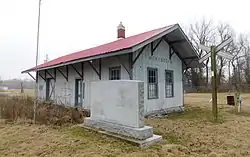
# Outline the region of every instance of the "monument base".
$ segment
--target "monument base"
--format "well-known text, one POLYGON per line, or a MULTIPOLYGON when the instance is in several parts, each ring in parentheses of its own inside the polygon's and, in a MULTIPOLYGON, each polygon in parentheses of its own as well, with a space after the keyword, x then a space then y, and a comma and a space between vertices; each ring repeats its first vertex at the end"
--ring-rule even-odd
POLYGON ((130 137, 136 139, 143 140, 149 138, 153 136, 153 128, 149 126, 145 126, 141 128, 135 128, 126 126, 113 123, 108 122, 106 121, 94 119, 91 119, 91 117, 88 117, 84 119, 84 125, 87 126, 92 127, 97 129, 101 129, 106 131, 118 134, 124 136, 130 137))
POLYGON ((111 136, 125 141, 133 144, 138 146, 142 148, 145 148, 150 146, 156 143, 158 143, 162 142, 162 136, 157 135, 153 134, 152 137, 147 138, 143 140, 136 139, 124 136, 118 135, 120 134, 115 134, 107 131, 103 131, 98 129, 94 127, 90 127, 84 124, 79 124, 78 126, 82 128, 87 129, 93 131, 95 131, 101 134, 108 135, 106 136, 111 136))

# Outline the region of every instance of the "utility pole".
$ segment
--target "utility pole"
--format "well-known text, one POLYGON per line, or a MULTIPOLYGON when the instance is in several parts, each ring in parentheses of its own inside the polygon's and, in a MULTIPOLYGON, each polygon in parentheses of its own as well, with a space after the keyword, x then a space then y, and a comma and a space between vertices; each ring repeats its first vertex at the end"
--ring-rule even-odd
POLYGON ((33 118, 35 124, 36 118, 36 109, 37 105, 38 93, 38 68, 37 70, 38 63, 38 59, 39 47, 39 43, 40 27, 40 20, 41 4, 41 0, 37 0, 39 1, 38 8, 38 23, 37 28, 38 26, 37 33, 37 38, 36 53, 36 66, 35 70, 37 78, 36 76, 35 94, 34 101, 34 111, 33 118))
POLYGON ((24 93, 23 86, 23 82, 21 80, 21 93, 24 93))
POLYGON ((212 111, 214 118, 215 121, 217 121, 218 117, 217 99, 217 75, 216 60, 216 56, 218 55, 222 57, 227 59, 232 60, 234 56, 226 52, 223 52, 222 49, 234 40, 231 37, 224 41, 220 44, 216 46, 214 46, 208 47, 203 45, 199 45, 199 48, 207 52, 209 52, 203 56, 199 61, 199 63, 201 63, 206 60, 210 57, 211 57, 211 74, 212 92, 212 111))

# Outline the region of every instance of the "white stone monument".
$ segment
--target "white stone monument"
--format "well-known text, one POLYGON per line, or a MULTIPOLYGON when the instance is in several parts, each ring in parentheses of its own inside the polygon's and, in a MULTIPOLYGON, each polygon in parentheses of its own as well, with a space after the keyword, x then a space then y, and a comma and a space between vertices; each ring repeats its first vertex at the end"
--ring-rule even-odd
POLYGON ((86 126, 92 128, 104 130, 109 133, 114 133, 119 136, 120 135, 127 140, 132 141, 137 143, 141 146, 147 146, 153 143, 161 141, 163 137, 153 134, 153 128, 150 126, 144 126, 144 84, 142 81, 128 80, 115 80, 113 81, 100 81, 91 83, 91 117, 85 118, 83 126, 86 126))

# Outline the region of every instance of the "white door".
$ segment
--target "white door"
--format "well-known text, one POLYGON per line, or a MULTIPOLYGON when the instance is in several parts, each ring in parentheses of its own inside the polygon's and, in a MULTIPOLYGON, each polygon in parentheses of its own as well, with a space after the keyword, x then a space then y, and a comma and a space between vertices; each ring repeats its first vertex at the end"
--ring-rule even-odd
POLYGON ((82 107, 81 105, 82 109, 85 105, 85 83, 86 82, 82 81, 82 107))
POLYGON ((84 106, 85 100, 84 102, 85 96, 85 83, 80 79, 76 79, 75 82, 75 106, 78 107, 82 108, 84 106))

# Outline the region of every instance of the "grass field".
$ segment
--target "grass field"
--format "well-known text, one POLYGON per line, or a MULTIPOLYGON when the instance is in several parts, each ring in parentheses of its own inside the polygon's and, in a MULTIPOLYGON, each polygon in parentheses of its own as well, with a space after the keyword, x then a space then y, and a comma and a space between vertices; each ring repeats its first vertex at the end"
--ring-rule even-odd
POLYGON ((4 122, 4 120, 0 120, 0 154, 4 156, 92 156, 132 156, 136 157, 145 156, 174 157, 195 156, 199 157, 206 156, 212 157, 221 156, 225 157, 238 156, 250 156, 250 94, 243 94, 243 112, 239 114, 233 113, 234 107, 226 105, 226 93, 218 94, 219 114, 219 122, 214 122, 212 118, 211 111, 210 94, 185 94, 185 112, 172 114, 167 117, 161 118, 152 118, 146 119, 146 123, 153 126, 155 134, 161 134, 164 139, 164 143, 160 145, 155 145, 147 149, 140 149, 132 145, 113 138, 91 132, 71 126, 60 127, 40 125, 32 125, 22 121, 13 124, 4 122))
POLYGON ((3 94, 11 96, 26 95, 30 96, 34 96, 35 92, 34 94, 34 89, 24 89, 24 94, 23 92, 22 94, 20 89, 11 89, 4 91, 0 91, 0 95, 3 94))

